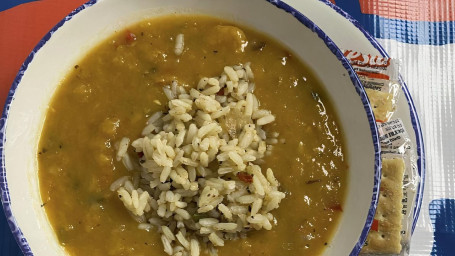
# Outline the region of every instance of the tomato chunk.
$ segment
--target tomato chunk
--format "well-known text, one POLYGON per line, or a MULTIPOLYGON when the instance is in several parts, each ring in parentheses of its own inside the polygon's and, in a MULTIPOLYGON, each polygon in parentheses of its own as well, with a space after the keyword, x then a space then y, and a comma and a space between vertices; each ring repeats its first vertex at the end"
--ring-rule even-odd
POLYGON ((237 172, 237 177, 242 181, 248 183, 252 183, 253 179, 253 176, 249 174, 248 174, 245 172, 239 172, 238 174, 237 172))
POLYGON ((130 31, 127 31, 126 34, 125 39, 127 44, 129 44, 133 43, 136 39, 136 35, 130 31))

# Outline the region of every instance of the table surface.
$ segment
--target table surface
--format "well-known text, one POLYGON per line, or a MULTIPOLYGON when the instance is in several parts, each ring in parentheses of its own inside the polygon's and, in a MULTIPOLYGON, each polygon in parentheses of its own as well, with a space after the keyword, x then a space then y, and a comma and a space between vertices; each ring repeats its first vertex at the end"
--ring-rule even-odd
MULTIPOLYGON (((455 41, 455 0, 330 0, 359 21, 361 25, 381 43, 389 55, 400 60, 401 73, 409 88, 421 120, 426 149, 427 171, 424 196, 421 213, 412 239, 410 255, 452 255, 455 250, 455 221, 455 138, 454 121, 455 105, 452 101, 455 97, 455 41)), ((0 105, 4 105, 7 93, 22 63, 36 44, 54 25, 86 0, 0 0, 0 97, 0 105)), ((4 214, 0 213, 0 255, 22 255, 10 231, 4 214)))

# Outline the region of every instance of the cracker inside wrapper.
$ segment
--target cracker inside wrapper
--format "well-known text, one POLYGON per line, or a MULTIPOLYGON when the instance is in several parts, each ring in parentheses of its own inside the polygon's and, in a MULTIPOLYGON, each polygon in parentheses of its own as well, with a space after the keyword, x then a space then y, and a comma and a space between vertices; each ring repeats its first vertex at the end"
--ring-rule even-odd
POLYGON ((399 254, 402 248, 401 244, 401 240, 402 206, 403 193, 402 184, 403 176, 405 168, 405 164, 402 158, 395 158, 393 159, 382 159, 382 173, 379 200, 373 224, 361 252, 366 253, 393 254, 399 254))
POLYGON ((395 59, 367 54, 363 54, 359 52, 349 50, 345 50, 344 54, 356 72, 365 89, 369 99, 377 122, 385 122, 389 121, 396 109, 396 105, 401 87, 398 77, 398 63, 395 59))
POLYGON ((393 101, 394 97, 392 93, 384 92, 366 88, 365 90, 367 94, 370 101, 376 120, 382 122, 389 120, 390 117, 394 110, 393 101))

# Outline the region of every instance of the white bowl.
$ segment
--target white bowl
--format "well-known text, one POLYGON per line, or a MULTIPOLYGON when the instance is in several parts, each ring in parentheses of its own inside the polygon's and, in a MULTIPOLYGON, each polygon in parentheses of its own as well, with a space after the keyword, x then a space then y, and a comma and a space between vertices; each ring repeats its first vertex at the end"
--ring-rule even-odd
POLYGON ((241 23, 272 36, 295 52, 305 63, 309 65, 325 87, 337 112, 345 138, 350 168, 344 210, 330 246, 325 250, 324 255, 357 255, 365 239, 371 225, 377 204, 380 172, 380 156, 377 131, 370 105, 357 77, 335 44, 310 20, 283 2, 259 0, 190 0, 186 1, 172 0, 93 0, 80 7, 63 20, 43 38, 24 63, 10 91, 2 118, 0 119, 1 135, 0 146, 2 157, 0 181, 3 206, 13 233, 25 255, 51 256, 64 254, 48 221, 40 200, 36 155, 39 138, 48 104, 60 80, 89 49, 119 29, 137 22, 142 19, 156 17, 172 13, 208 14, 241 23))

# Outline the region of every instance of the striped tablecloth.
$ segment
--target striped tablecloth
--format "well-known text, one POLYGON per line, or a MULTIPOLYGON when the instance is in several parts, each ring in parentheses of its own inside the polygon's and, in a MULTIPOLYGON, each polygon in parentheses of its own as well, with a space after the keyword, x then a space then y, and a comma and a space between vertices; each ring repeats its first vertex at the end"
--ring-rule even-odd
MULTIPOLYGON (((455 0, 331 0, 361 23, 383 46, 390 55, 401 60, 401 73, 410 90, 420 117, 426 145, 427 171, 422 209, 412 240, 410 255, 455 255, 455 131, 454 126, 455 100, 455 43, 455 0)), ((32 49, 47 31, 73 9, 85 2, 84 0, 0 0, 0 104, 3 105, 8 91, 21 64, 32 49)), ((4 215, 0 213, 0 255, 22 255, 9 229, 4 215)))

